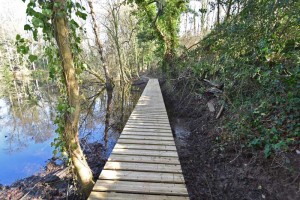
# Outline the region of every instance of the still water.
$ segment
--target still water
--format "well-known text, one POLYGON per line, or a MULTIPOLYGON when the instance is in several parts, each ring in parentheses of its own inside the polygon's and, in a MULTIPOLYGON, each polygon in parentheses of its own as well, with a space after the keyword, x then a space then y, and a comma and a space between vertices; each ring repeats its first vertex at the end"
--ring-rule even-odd
MULTIPOLYGON (((0 87, 0 184, 7 185, 11 184, 17 180, 36 174, 43 169, 48 159, 52 158, 53 147, 51 147, 51 143, 56 136, 53 122, 55 118, 55 107, 57 100, 57 88, 48 82, 40 82, 36 80, 27 80, 26 82, 14 81, 8 85, 0 87)), ((112 99, 108 101, 106 92, 97 84, 86 83, 82 85, 82 91, 84 100, 81 106, 82 108, 80 127, 80 136, 85 143, 94 142, 100 143, 104 146, 105 131, 108 130, 107 134, 107 149, 105 157, 109 156, 111 150, 119 136, 119 132, 126 121, 139 97, 142 92, 137 88, 133 89, 131 85, 120 86, 116 86, 113 92, 112 99), (106 115, 107 108, 110 108, 110 116, 106 115), (105 129, 105 123, 108 127, 106 129, 105 129), (107 101, 111 104, 107 105, 107 101)))

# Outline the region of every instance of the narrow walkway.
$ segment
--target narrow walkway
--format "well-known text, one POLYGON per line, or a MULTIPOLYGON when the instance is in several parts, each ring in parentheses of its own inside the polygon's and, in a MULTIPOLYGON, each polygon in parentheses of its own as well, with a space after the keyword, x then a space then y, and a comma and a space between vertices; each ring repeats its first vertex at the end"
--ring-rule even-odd
POLYGON ((159 84, 157 79, 150 79, 144 91, 128 121, 109 159, 100 175, 98 180, 95 185, 89 199, 122 200, 189 200, 178 157, 167 114, 161 92, 159 84))

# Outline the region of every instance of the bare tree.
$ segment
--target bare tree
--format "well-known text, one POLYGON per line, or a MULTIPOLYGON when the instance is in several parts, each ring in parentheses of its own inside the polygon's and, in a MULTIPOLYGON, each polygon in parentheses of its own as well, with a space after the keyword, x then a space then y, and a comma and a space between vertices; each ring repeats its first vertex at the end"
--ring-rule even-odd
POLYGON ((90 8, 90 12, 92 17, 93 31, 95 35, 96 39, 96 43, 98 48, 98 52, 100 56, 100 59, 102 63, 102 67, 105 75, 106 83, 106 90, 109 91, 113 90, 113 82, 109 72, 106 60, 104 56, 103 50, 103 46, 101 41, 100 39, 100 35, 98 31, 99 28, 98 27, 96 18, 96 14, 95 14, 93 5, 92 0, 88 0, 88 4, 90 8))

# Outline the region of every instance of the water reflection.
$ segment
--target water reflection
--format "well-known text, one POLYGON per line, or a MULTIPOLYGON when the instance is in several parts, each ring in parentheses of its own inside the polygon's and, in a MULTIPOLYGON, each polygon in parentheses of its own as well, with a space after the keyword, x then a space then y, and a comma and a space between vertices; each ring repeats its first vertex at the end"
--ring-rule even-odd
POLYGON ((85 102, 83 106, 85 109, 82 111, 80 135, 81 138, 85 138, 87 142, 98 142, 102 144, 105 150, 102 154, 103 158, 107 158, 110 154, 129 116, 139 98, 141 91, 134 89, 133 91, 131 85, 117 85, 113 91, 100 90, 100 92, 88 99, 90 100, 85 102))
MULTIPOLYGON (((0 174, 0 184, 10 184, 18 179, 32 175, 40 170, 44 166, 46 161, 51 158, 53 149, 50 144, 55 136, 55 127, 53 123, 55 116, 55 105, 57 101, 57 90, 51 82, 32 80, 29 79, 24 81, 18 81, 14 80, 7 84, 2 84, 0 92, 0 163, 1 167, 0 174)), ((104 157, 108 157, 116 141, 123 126, 140 95, 140 91, 132 93, 130 85, 116 86, 114 91, 108 93, 100 86, 96 84, 85 83, 82 87, 82 91, 85 98, 82 102, 82 110, 80 124, 80 136, 82 139, 82 145, 91 142, 98 142, 102 144, 106 150, 102 152, 104 157)))

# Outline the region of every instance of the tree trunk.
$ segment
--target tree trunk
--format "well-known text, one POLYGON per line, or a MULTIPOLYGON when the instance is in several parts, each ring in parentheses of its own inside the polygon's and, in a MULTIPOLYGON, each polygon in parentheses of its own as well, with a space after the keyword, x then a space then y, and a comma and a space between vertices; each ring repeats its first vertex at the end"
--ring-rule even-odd
POLYGON ((93 7, 92 0, 88 0, 88 2, 90 9, 91 14, 93 22, 93 29, 96 39, 96 43, 98 47, 98 51, 100 55, 100 59, 102 63, 102 67, 105 75, 106 83, 106 87, 107 91, 112 91, 113 89, 113 83, 112 78, 111 78, 107 67, 107 63, 105 58, 103 54, 103 46, 100 39, 100 35, 98 31, 98 25, 97 27, 96 16, 93 7))
POLYGON ((228 20, 230 16, 230 13, 233 1, 231 0, 228 1, 228 6, 227 4, 228 8, 227 6, 226 16, 226 20, 228 20))
POLYGON ((187 39, 188 27, 188 12, 186 12, 185 19, 185 36, 187 39))
POLYGON ((127 78, 125 74, 123 63, 121 49, 119 39, 119 26, 118 21, 119 9, 118 11, 116 7, 115 9, 113 6, 112 11, 113 22, 115 34, 114 40, 117 50, 117 52, 119 64, 121 76, 121 80, 124 82, 127 82, 127 78))
POLYGON ((112 105, 111 107, 112 103, 112 98, 113 90, 109 91, 107 91, 107 100, 105 122, 105 128, 104 133, 105 133, 104 137, 105 143, 105 148, 107 149, 108 138, 108 134, 110 123, 111 111, 112 105))
MULTIPOLYGON (((196 36, 196 31, 197 33, 196 28, 196 15, 194 12, 193 17, 193 28, 194 34, 192 35, 196 36)), ((197 9, 194 7, 194 11, 197 12, 195 10, 197 9)), ((171 24, 170 25, 171 27, 171 24)))
POLYGON ((201 4, 201 10, 202 8, 201 17, 201 32, 202 34, 200 35, 204 36, 204 35, 205 29, 204 31, 205 23, 204 25, 205 21, 205 16, 207 12, 205 12, 203 11, 205 10, 207 11, 207 6, 206 1, 202 1, 201 4))
POLYGON ((217 0, 217 25, 221 24, 220 23, 220 0, 217 0))
POLYGON ((78 135, 78 126, 80 111, 80 102, 79 87, 75 71, 74 64, 70 42, 67 18, 64 13, 66 4, 65 0, 55 0, 54 2, 60 5, 58 8, 54 8, 54 15, 53 24, 55 29, 56 35, 56 39, 62 63, 63 73, 65 80, 65 84, 67 91, 67 100, 68 106, 75 111, 69 111, 64 114, 65 122, 64 133, 64 137, 66 144, 67 149, 76 173, 78 180, 81 186, 81 190, 84 196, 87 197, 92 189, 94 183, 93 180, 93 176, 83 153, 81 149, 79 140, 78 135))

